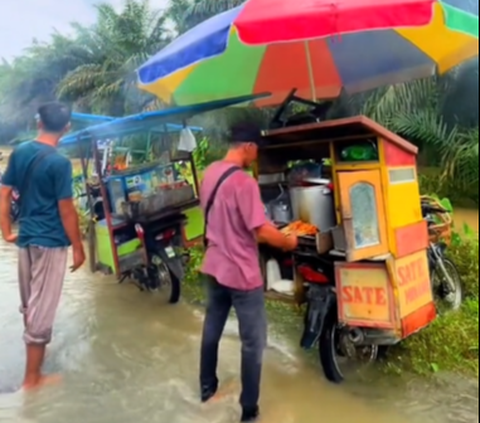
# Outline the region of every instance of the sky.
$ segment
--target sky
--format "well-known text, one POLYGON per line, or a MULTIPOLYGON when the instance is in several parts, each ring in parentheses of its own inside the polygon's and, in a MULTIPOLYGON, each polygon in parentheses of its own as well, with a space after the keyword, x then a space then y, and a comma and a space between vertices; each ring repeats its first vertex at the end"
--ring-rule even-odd
MULTIPOLYGON (((31 44, 32 39, 36 38, 40 41, 48 40, 49 35, 55 29, 63 33, 70 31, 70 24, 73 20, 83 24, 93 23, 95 16, 95 10, 93 6, 98 0, 12 0, 4 2, 0 8, 0 57, 10 60, 15 56, 21 55, 22 51, 31 44)), ((169 0, 151 0, 152 7, 164 8, 169 0)), ((123 0, 105 0, 117 7, 121 7, 123 0)))

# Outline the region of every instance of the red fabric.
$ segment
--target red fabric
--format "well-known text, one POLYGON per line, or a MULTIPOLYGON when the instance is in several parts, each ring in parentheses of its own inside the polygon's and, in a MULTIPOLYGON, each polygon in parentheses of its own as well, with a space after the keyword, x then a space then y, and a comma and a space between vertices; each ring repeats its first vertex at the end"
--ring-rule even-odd
POLYGON ((342 33, 398 27, 410 27, 428 25, 433 17, 433 6, 436 0, 249 0, 234 22, 240 38, 245 44, 260 45, 278 42, 288 42, 329 36, 342 33))
POLYGON ((303 98, 321 98, 325 99, 338 97, 342 86, 342 82, 325 39, 319 39, 306 42, 294 42, 286 44, 273 44, 267 46, 255 83, 253 93, 259 93, 270 92, 274 94, 267 99, 272 104, 281 103, 287 96, 293 87, 298 88, 296 95, 303 98), (308 66, 306 50, 308 47, 311 61, 311 70, 308 66), (314 82, 313 88, 310 77, 314 82))

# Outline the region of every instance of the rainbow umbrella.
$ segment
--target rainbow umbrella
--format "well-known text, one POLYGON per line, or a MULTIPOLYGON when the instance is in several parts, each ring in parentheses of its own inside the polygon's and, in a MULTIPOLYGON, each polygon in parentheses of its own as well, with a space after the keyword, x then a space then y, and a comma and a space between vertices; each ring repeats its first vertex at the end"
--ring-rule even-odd
POLYGON ((381 86, 444 73, 462 62, 478 55, 478 2, 462 0, 250 0, 242 5, 215 16, 185 33, 155 55, 137 70, 139 88, 155 95, 164 101, 181 105, 251 94, 270 92, 272 97, 256 101, 257 105, 277 104, 283 100, 292 88, 297 88, 297 96, 316 99, 337 97, 343 89, 351 93, 363 91, 381 86))

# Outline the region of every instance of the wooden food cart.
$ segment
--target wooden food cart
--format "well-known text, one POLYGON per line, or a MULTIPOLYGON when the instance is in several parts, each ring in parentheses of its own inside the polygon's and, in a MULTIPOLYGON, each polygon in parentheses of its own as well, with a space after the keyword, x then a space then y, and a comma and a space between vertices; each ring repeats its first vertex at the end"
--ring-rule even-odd
POLYGON ((346 357, 350 346, 368 353, 369 360, 378 357, 378 346, 392 345, 425 327, 436 317, 427 258, 429 243, 427 224, 422 216, 416 165, 417 147, 364 116, 305 124, 264 131, 265 147, 260 149, 256 172, 265 204, 276 196, 271 194, 272 187, 281 185, 285 204, 291 208, 291 221, 301 220, 317 226, 317 233, 299 237, 299 246, 292 256, 261 247, 261 263, 268 280, 268 261, 274 259, 279 265, 283 278, 289 278, 288 274, 293 266, 292 292, 282 293, 268 291, 267 295, 307 304, 302 346, 309 348, 319 341, 321 363, 328 378, 337 382, 344 378, 332 352, 340 350, 346 357), (320 174, 293 181, 287 177, 292 171, 292 163, 307 162, 319 164, 320 174))

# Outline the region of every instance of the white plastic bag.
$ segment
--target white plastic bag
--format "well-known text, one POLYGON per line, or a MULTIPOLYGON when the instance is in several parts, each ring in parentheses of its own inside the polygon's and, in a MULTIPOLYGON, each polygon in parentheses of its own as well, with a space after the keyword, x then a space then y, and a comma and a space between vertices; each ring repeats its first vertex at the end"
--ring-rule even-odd
POLYGON ((273 285, 278 281, 281 280, 281 275, 280 268, 278 263, 275 259, 271 259, 267 261, 266 265, 267 287, 267 291, 272 289, 273 285))
POLYGON ((187 127, 188 128, 183 128, 180 133, 178 148, 178 150, 190 152, 190 153, 194 151, 197 145, 195 137, 190 129, 187 127))

